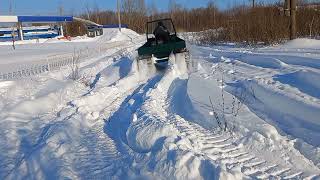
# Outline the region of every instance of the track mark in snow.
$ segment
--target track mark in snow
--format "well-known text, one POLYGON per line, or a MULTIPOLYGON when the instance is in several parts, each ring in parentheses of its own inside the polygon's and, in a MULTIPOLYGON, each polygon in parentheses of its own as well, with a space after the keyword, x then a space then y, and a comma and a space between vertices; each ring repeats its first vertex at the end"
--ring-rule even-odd
POLYGON ((296 172, 298 173, 294 173, 289 175, 284 176, 283 179, 301 179, 303 172, 296 172))
MULTIPOLYGON (((138 95, 140 92, 143 97, 142 89, 146 93, 148 88, 152 83, 154 81, 141 85, 137 85, 133 82, 133 87, 129 86, 123 89, 111 88, 106 89, 110 91, 102 101, 98 102, 96 111, 99 111, 99 118, 91 120, 87 119, 92 125, 89 129, 82 132, 81 143, 74 150, 74 159, 71 160, 77 173, 82 177, 89 179, 93 177, 99 179, 103 179, 107 177, 117 177, 119 173, 121 175, 125 174, 132 160, 131 153, 133 152, 121 142, 123 142, 122 134, 125 129, 126 124, 120 124, 130 119, 124 119, 128 116, 123 116, 129 106, 128 102, 133 98, 137 100, 140 96, 138 95), (122 115, 121 118, 117 115, 122 115)), ((91 99, 86 96, 81 96, 83 100, 78 102, 80 106, 85 106, 90 103, 91 99)), ((99 87, 94 94, 89 96, 99 95, 100 92, 107 90, 103 87, 99 87)), ((125 83, 129 80, 127 78, 118 80, 114 86, 118 86, 118 84, 125 83)), ((81 115, 80 117, 74 117, 77 119, 81 119, 81 115)), ((74 108, 78 109, 80 108, 75 106, 74 108)), ((136 105, 134 102, 132 105, 136 105)))
POLYGON ((288 168, 284 168, 286 169, 280 169, 276 170, 270 174, 273 176, 280 176, 285 173, 290 171, 292 169, 288 168))
POLYGON ((240 168, 242 173, 250 177, 257 178, 266 179, 271 178, 283 178, 287 177, 293 178, 302 177, 302 172, 294 173, 291 168, 283 166, 279 164, 272 164, 262 159, 258 158, 241 147, 233 144, 234 139, 227 134, 213 134, 209 131, 204 129, 200 126, 189 122, 188 123, 182 118, 176 115, 170 115, 168 119, 170 119, 170 122, 174 124, 182 134, 185 134, 188 139, 195 144, 201 145, 193 148, 200 147, 199 151, 214 161, 220 163, 225 164, 228 169, 240 168), (204 138, 195 138, 198 136, 204 138), (191 134, 195 136, 186 135, 191 134))
MULTIPOLYGON (((256 142, 251 143, 251 139, 243 143, 242 139, 237 138, 233 139, 228 139, 228 134, 219 135, 214 132, 206 131, 198 125, 193 125, 194 122, 204 127, 213 122, 202 122, 208 119, 195 116, 186 116, 189 108, 188 99, 192 99, 193 105, 205 113, 212 111, 200 100, 207 101, 204 99, 207 92, 200 90, 203 84, 209 84, 215 86, 211 81, 219 80, 219 74, 212 74, 212 67, 220 66, 226 74, 226 82, 260 82, 262 87, 267 87, 273 90, 271 94, 264 95, 253 86, 246 89, 255 98, 265 98, 263 102, 273 101, 269 98, 282 93, 287 93, 288 97, 295 97, 295 94, 291 93, 289 85, 282 84, 276 81, 278 76, 283 80, 292 79, 293 75, 302 82, 288 82, 311 94, 317 96, 316 92, 317 86, 314 79, 318 79, 318 70, 299 66, 295 63, 298 57, 287 57, 263 54, 249 54, 238 52, 229 51, 231 52, 215 52, 214 56, 221 57, 231 57, 229 58, 222 58, 220 62, 199 58, 198 72, 188 80, 195 80, 186 85, 190 90, 190 96, 183 99, 179 105, 182 107, 187 106, 184 110, 175 108, 177 101, 169 102, 174 108, 168 108, 168 113, 180 115, 182 118, 171 116, 172 121, 184 121, 176 123, 176 127, 184 134, 191 134, 198 137, 198 139, 188 136, 185 137, 193 140, 200 146, 195 147, 197 151, 203 152, 206 156, 213 158, 219 164, 230 157, 230 164, 226 165, 231 168, 240 167, 245 174, 254 178, 258 176, 262 178, 281 179, 296 173, 302 171, 302 175, 293 177, 306 178, 311 172, 318 173, 318 169, 309 161, 314 161, 317 167, 317 157, 311 157, 314 155, 307 155, 310 151, 300 154, 295 148, 300 148, 297 142, 296 147, 292 147, 290 143, 278 140, 277 133, 273 128, 274 124, 266 120, 266 117, 272 121, 281 119, 282 125, 293 124, 297 134, 301 131, 301 127, 310 130, 318 128, 314 125, 309 125, 307 120, 317 116, 312 116, 308 118, 300 124, 292 116, 296 113, 305 114, 305 110, 301 111, 301 106, 291 107, 293 103, 280 104, 287 101, 274 100, 270 107, 276 107, 277 110, 286 112, 282 118, 273 118, 277 115, 277 111, 269 111, 263 105, 251 103, 249 106, 247 103, 248 110, 243 110, 246 114, 237 118, 237 124, 241 125, 240 131, 246 136, 246 131, 257 131, 261 138, 256 142), (252 111, 251 106, 255 106, 271 114, 272 116, 268 114, 252 111), (268 147, 267 149, 254 147, 259 145, 259 143, 267 143, 262 147, 268 147), (248 154, 236 157, 242 152, 247 152, 248 154), (286 153, 286 157, 276 157, 281 155, 286 153), (220 154, 221 149, 228 151, 220 154), (264 126, 259 127, 260 120, 264 126), (313 89, 308 89, 311 83, 313 89), (290 74, 289 78, 284 75, 290 74), (255 127, 255 121, 257 121, 257 126, 255 127), (311 73, 306 75, 306 71, 311 73), (200 84, 198 80, 203 80, 200 84), (252 122, 251 117, 255 118, 252 122), (221 62, 227 60, 227 63, 221 62), (239 148, 237 145, 241 142, 239 148), (303 85, 307 84, 307 88, 303 85), (225 155, 225 159, 221 158, 225 155), (300 160, 302 164, 298 164, 300 160), (241 129, 243 126, 245 130, 241 129)), ((204 49, 199 48, 194 50, 197 55, 209 54, 208 50, 212 48, 204 49)), ((182 88, 174 87, 179 90, 168 95, 181 97, 181 94, 186 94, 182 88)), ((310 140, 310 134, 314 137, 317 132, 311 132, 299 133, 306 136, 306 141, 310 140)), ((299 57, 301 64, 306 59, 303 57, 299 57)), ((310 98, 306 94, 302 94, 304 99, 310 98)), ((169 97, 169 101, 177 99, 174 97, 169 97)), ((316 111, 312 108, 312 113, 307 112, 313 115, 316 111)), ((208 91, 215 89, 207 87, 208 91)), ((219 95, 215 92, 209 92, 212 94, 219 95)), ((235 88, 243 89, 237 85, 235 88)), ((281 130, 286 129, 279 126, 281 130)), ((319 63, 314 60, 313 63, 319 63)), ((286 140, 285 136, 282 140, 286 140)))
MULTIPOLYGON (((43 149, 46 145, 50 143, 49 138, 50 138, 55 135, 54 134, 56 130, 64 124, 64 122, 70 120, 71 118, 75 113, 73 110, 71 113, 65 116, 61 117, 60 117, 56 120, 44 126, 41 130, 40 134, 37 138, 35 143, 33 145, 30 141, 30 140, 26 138, 21 140, 21 147, 22 151, 18 158, 15 161, 12 166, 12 167, 4 177, 5 179, 9 177, 23 165, 23 164, 28 163, 28 160, 33 156, 31 155, 35 154, 43 149)), ((57 149, 61 148, 61 143, 60 145, 57 149)))
POLYGON ((132 93, 126 93, 126 97, 121 99, 123 100, 119 102, 119 108, 107 113, 111 113, 111 116, 105 121, 107 122, 104 128, 104 132, 114 139, 118 140, 116 145, 118 149, 127 149, 131 148, 130 151, 135 151, 129 145, 126 137, 126 133, 131 122, 132 118, 136 112, 143 104, 143 100, 148 92, 155 87, 155 86, 161 79, 163 75, 155 75, 155 76, 147 80, 147 82, 135 88, 134 90, 130 91, 132 93))
MULTIPOLYGON (((75 152, 73 163, 77 172, 84 178, 89 178, 94 177, 98 179, 108 177, 112 177, 114 172, 118 170, 123 162, 127 159, 125 154, 120 154, 115 145, 114 140, 104 134, 103 129, 104 124, 103 120, 98 120, 103 122, 98 124, 90 130, 84 133, 80 146, 75 149, 75 152), (78 152, 76 149, 81 149, 78 152)), ((120 168, 126 168, 124 166, 120 168)))

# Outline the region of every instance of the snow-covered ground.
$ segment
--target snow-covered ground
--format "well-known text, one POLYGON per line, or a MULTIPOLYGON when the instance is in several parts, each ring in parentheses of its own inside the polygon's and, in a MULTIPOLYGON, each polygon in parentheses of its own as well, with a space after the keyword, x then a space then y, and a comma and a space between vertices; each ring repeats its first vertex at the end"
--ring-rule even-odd
POLYGON ((110 48, 81 62, 79 70, 80 80, 74 81, 70 79, 71 70, 68 66, 38 75, 13 81, 0 81, 0 179, 257 179, 320 179, 320 173, 320 40, 299 39, 280 46, 254 49, 225 46, 208 47, 189 45, 190 57, 185 63, 186 54, 171 55, 167 71, 156 71, 152 65, 135 61, 137 54, 136 50, 144 41, 144 37, 128 29, 120 33, 114 29, 107 32, 102 37, 91 39, 79 38, 73 42, 61 42, 53 40, 39 44, 30 44, 18 45, 16 51, 10 50, 10 46, 0 46, 0 70, 9 64, 13 67, 20 63, 29 63, 38 62, 53 54, 64 55, 72 52, 77 49, 105 46, 110 48), (224 132, 225 123, 227 127, 224 132))

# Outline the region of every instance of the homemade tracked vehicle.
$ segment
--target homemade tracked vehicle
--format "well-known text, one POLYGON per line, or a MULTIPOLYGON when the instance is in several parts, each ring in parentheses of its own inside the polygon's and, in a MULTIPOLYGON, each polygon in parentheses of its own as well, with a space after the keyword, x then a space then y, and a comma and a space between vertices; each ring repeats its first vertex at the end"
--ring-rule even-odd
POLYGON ((148 22, 147 21, 146 28, 146 32, 147 42, 138 49, 138 61, 148 61, 148 63, 152 63, 158 68, 164 68, 169 61, 169 57, 172 53, 174 54, 187 52, 186 43, 185 41, 177 36, 177 33, 174 25, 172 19, 168 18, 166 19, 160 19, 148 22))

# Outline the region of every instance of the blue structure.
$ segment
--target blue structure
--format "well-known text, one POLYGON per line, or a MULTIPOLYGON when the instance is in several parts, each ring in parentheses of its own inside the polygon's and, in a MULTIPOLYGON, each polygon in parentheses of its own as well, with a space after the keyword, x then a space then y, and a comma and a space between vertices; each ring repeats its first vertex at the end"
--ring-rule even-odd
POLYGON ((54 22, 71 22, 73 21, 73 17, 71 16, 17 16, 18 22, 24 23, 23 22, 37 23, 54 22))
POLYGON ((39 23, 56 22, 72 22, 73 20, 73 16, 0 16, 0 23, 23 23, 27 22, 34 23, 39 23))
MULTIPOLYGON (((12 40, 12 33, 19 35, 20 40, 38 38, 51 38, 59 35, 63 36, 63 28, 61 24, 66 22, 70 22, 77 21, 84 23, 87 27, 87 33, 89 37, 99 36, 103 34, 103 28, 119 28, 118 24, 101 25, 88 20, 71 16, 0 16, 0 23, 17 23, 17 30, 9 31, 11 30, 1 31, 0 29, 0 40, 12 40), (59 33, 54 33, 47 29, 37 29, 23 30, 22 23, 60 23, 60 27, 56 26, 54 29, 59 33), (49 33, 43 33, 47 31, 49 33), (39 32, 38 34, 35 32, 39 32)), ((128 24, 121 24, 121 28, 128 28, 128 24)))
MULTIPOLYGON (((27 33, 38 32, 46 32, 50 30, 50 28, 42 28, 40 29, 33 29, 23 30, 23 33, 27 33)), ((12 32, 13 31, 7 30, 0 30, 0 34, 11 34, 12 32)), ((18 31, 16 30, 14 30, 14 33, 18 33, 18 31)))
MULTIPOLYGON (((52 34, 47 34, 31 35, 24 37, 24 33, 36 32, 40 32, 37 30, 23 30, 22 22, 23 23, 54 23, 71 22, 75 19, 71 16, 0 16, 0 23, 17 23, 17 31, 13 31, 14 33, 18 33, 20 40, 36 38, 48 38, 57 36, 58 34, 50 33, 52 34)), ((60 28, 56 28, 59 30, 59 35, 63 35, 63 28, 60 24, 60 28)), ((11 31, 2 31, 0 34, 10 34, 13 32, 11 31)), ((0 36, 1 39, 11 39, 8 37, 2 37, 0 36)), ((40 30, 43 31, 49 31, 47 30, 40 30)))
MULTIPOLYGON (((57 36, 59 34, 38 34, 36 35, 32 35, 24 36, 24 40, 40 39, 47 38, 53 38, 57 36)), ((11 41, 12 39, 12 37, 8 36, 1 37, 0 35, 0 41, 11 41)))

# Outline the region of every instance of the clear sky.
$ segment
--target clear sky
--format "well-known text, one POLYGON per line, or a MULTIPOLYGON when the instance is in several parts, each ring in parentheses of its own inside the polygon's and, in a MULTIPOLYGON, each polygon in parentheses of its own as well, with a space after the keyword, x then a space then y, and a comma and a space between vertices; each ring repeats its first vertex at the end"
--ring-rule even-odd
MULTIPOLYGON (((86 7, 94 7, 95 3, 101 10, 108 9, 116 9, 116 0, 0 0, 0 14, 3 15, 9 14, 10 1, 12 1, 14 14, 19 15, 58 15, 58 8, 61 3, 64 7, 65 14, 69 15, 73 13, 72 12, 76 14, 84 11, 86 7)), ((176 0, 176 2, 188 8, 205 6, 209 0, 176 0)), ((235 4, 241 4, 249 2, 249 0, 214 0, 220 9, 225 9, 235 4)), ((153 1, 157 6, 160 10, 167 10, 169 0, 150 0, 145 0, 147 4, 151 4, 153 1)), ((265 1, 271 1, 267 0, 265 1)))

